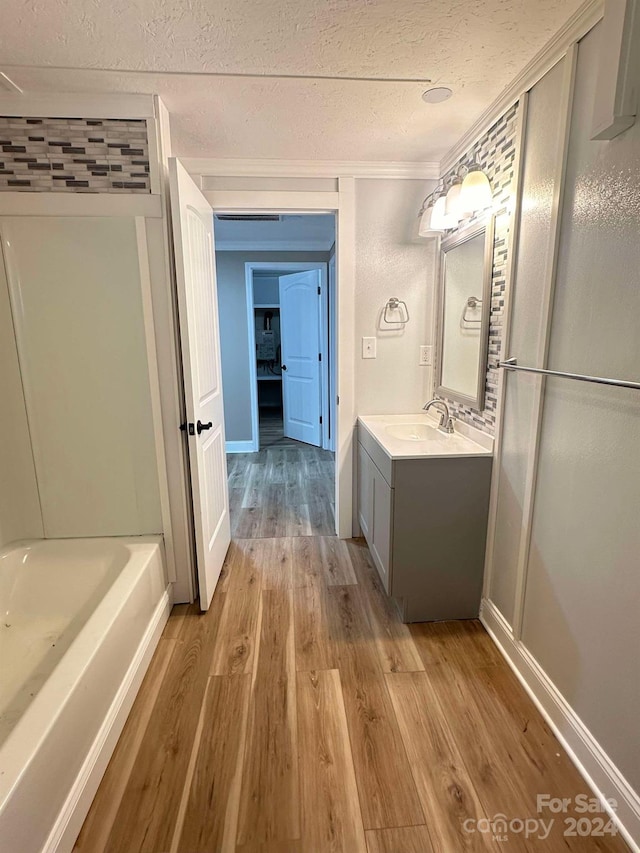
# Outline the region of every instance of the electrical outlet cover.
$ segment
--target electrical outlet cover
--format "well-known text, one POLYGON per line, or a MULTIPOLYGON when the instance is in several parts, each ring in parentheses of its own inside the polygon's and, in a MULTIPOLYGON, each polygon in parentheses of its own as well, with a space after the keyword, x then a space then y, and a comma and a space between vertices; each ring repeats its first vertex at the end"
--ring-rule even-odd
POLYGON ((432 350, 433 350, 432 346, 428 345, 421 345, 420 350, 419 365, 424 366, 432 366, 433 362, 432 350))

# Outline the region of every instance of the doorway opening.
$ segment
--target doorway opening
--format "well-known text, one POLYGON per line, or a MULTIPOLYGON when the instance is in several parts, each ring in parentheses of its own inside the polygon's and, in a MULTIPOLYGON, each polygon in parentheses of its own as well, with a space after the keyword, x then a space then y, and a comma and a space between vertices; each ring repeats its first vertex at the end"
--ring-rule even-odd
POLYGON ((268 446, 280 446, 300 442, 328 450, 335 450, 335 405, 331 389, 335 386, 335 351, 330 319, 335 309, 335 283, 328 271, 328 262, 300 261, 287 263, 269 262, 245 262, 245 275, 248 313, 247 318, 251 375, 252 437, 256 451, 268 446))
POLYGON ((335 216, 331 214, 307 214, 291 215, 271 213, 267 215, 215 215, 215 237, 226 438, 228 461, 232 534, 240 538, 335 534, 336 342, 335 216))

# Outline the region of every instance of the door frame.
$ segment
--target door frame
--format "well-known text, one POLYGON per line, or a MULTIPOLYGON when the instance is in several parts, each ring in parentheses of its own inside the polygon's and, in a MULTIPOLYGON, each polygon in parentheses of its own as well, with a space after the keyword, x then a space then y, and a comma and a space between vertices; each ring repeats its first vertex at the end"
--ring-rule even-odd
POLYGON ((332 213, 336 215, 337 297, 336 301, 337 351, 336 367, 337 377, 336 412, 337 411, 335 509, 337 535, 341 538, 351 538, 357 522, 353 517, 353 477, 354 473, 353 452, 353 441, 355 421, 355 392, 354 385, 355 361, 355 177, 338 177, 336 191, 203 190, 215 213, 332 213))
POLYGON ((250 442, 242 442, 242 449, 237 451, 233 446, 227 452, 257 452, 259 448, 259 429, 258 384, 257 376, 254 311, 253 274, 257 271, 268 271, 290 273, 318 270, 320 274, 322 294, 321 309, 321 321, 322 361, 321 372, 322 394, 321 412, 323 419, 321 432, 323 449, 328 449, 328 419, 325 413, 329 413, 328 382, 328 352, 329 318, 325 303, 328 291, 328 281, 327 262, 299 262, 254 261, 245 263, 245 283, 246 291, 251 407, 252 434, 250 442))

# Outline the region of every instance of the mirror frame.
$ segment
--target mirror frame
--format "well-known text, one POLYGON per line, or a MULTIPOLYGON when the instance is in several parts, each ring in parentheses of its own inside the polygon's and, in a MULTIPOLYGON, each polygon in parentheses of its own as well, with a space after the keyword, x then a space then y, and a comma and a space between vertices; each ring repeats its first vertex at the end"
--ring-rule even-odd
POLYGON ((437 372, 435 393, 479 411, 484 409, 487 370, 493 267, 495 216, 491 215, 487 219, 463 228, 441 241, 440 248, 440 267, 438 297, 439 301, 438 314, 437 359, 437 372), (442 374, 444 343, 444 318, 446 275, 446 253, 484 232, 485 236, 482 278, 482 302, 483 306, 480 331, 480 344, 478 384, 475 396, 468 396, 442 385, 442 374))

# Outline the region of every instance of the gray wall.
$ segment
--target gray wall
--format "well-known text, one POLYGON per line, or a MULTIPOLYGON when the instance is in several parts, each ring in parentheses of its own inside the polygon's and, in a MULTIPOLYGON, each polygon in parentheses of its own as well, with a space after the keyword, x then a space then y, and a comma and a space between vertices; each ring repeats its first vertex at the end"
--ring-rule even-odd
POLYGON ((245 262, 327 262, 329 256, 328 252, 259 252, 221 251, 216 253, 216 264, 222 360, 222 372, 225 409, 225 428, 227 441, 251 441, 251 400, 245 269, 245 262))

